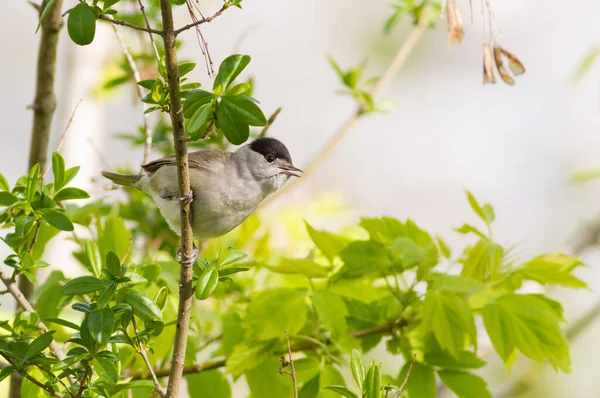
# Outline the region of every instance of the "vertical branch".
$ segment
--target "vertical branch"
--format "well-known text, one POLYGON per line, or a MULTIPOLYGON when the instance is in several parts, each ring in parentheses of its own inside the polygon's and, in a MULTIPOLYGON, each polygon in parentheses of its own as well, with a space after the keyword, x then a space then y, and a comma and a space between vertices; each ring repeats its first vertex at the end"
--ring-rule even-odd
MULTIPOLYGON (((153 367, 148 358, 147 354, 140 337, 137 337, 139 348, 140 353, 146 365, 155 385, 155 389, 160 397, 164 397, 165 393, 157 377, 153 367)), ((136 337, 140 334, 135 319, 135 315, 132 318, 132 323, 136 337)))
MULTIPOLYGON (((171 398, 178 396, 180 384, 183 376, 183 370, 188 333, 193 293, 192 281, 193 271, 190 263, 194 258, 193 235, 190 220, 191 205, 189 200, 181 200, 180 214, 181 218, 181 245, 180 254, 182 259, 179 287, 180 291, 175 340, 173 350, 173 356, 166 397, 171 398)), ((180 198, 191 198, 187 148, 187 138, 185 134, 181 100, 179 96, 180 89, 175 41, 175 36, 172 11, 172 6, 170 0, 160 0, 160 4, 162 17, 166 67, 168 80, 170 107, 170 114, 173 130, 179 189, 180 198)))
POLYGON ((297 376, 295 371, 294 364, 292 357, 292 349, 289 337, 289 333, 286 329, 287 351, 288 355, 288 359, 286 362, 285 356, 281 356, 281 366, 280 371, 279 369, 280 374, 289 374, 292 379, 293 390, 294 394, 294 398, 298 398, 297 376), (291 371, 284 370, 288 365, 291 367, 291 371))

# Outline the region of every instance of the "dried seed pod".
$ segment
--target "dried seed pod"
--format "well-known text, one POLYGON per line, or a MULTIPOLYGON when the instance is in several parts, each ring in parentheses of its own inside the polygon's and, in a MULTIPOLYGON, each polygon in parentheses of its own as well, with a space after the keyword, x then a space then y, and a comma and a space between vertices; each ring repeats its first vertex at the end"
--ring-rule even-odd
POLYGON ((457 44, 461 42, 464 36, 464 33, 460 11, 456 4, 455 0, 448 0, 446 9, 447 11, 447 20, 449 36, 449 40, 451 44, 457 44))
POLYGON ((506 84, 514 86, 515 82, 512 76, 510 76, 503 63, 501 47, 495 45, 494 50, 494 57, 497 69, 502 79, 506 84))
POLYGON ((483 84, 490 83, 496 83, 495 75, 493 69, 493 56, 491 44, 488 42, 484 43, 483 56, 483 84))
POLYGON ((512 72, 515 76, 521 75, 521 74, 525 73, 525 68, 521 61, 513 54, 501 47, 500 46, 500 50, 504 56, 506 56, 509 61, 509 67, 512 72))

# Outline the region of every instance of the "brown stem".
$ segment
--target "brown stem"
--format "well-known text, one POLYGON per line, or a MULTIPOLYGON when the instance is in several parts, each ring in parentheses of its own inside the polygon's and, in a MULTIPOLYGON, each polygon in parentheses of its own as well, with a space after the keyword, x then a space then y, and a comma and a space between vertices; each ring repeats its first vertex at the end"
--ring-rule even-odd
POLYGON ((292 381, 293 386, 294 398, 298 398, 298 391, 296 374, 292 357, 292 351, 290 343, 289 334, 289 333, 286 329, 286 337, 288 353, 288 361, 291 368, 291 372, 288 373, 291 375, 292 381))
POLYGON ((98 18, 106 21, 116 25, 125 26, 131 28, 135 30, 142 31, 146 32, 150 34, 155 34, 161 36, 163 35, 163 31, 145 27, 143 27, 119 20, 116 20, 108 16, 104 15, 99 15, 98 18))
POLYGON ((400 396, 402 393, 406 385, 410 375, 411 371, 416 359, 416 355, 414 355, 411 362, 406 375, 402 384, 392 397, 392 398, 396 398, 400 396))
MULTIPOLYGON (((181 28, 174 30, 174 31, 175 37, 184 31, 185 31, 202 24, 211 22, 214 19, 222 14, 229 6, 226 2, 215 14, 209 17, 203 18, 202 19, 186 25, 181 28)), ((166 28, 165 31, 166 33, 166 28)))
MULTIPOLYGON (((153 380, 155 385, 155 388, 160 397, 165 397, 165 392, 160 383, 155 373, 152 365, 149 360, 145 349, 139 336, 137 340, 138 341, 139 349, 140 353, 153 380)), ((135 314, 132 318, 132 324, 136 335, 140 335, 138 329, 135 319, 135 314)))
MULTIPOLYGON (((66 397, 62 394, 53 389, 51 386, 45 385, 40 382, 25 372, 24 377, 26 378, 36 385, 50 394, 51 396, 59 398, 63 398, 66 397)), ((14 364, 8 356, 2 352, 0 352, 0 355, 6 359, 8 363, 9 363, 14 366, 14 364)), ((11 397, 13 393, 11 389, 11 397)))
MULTIPOLYGON (((148 30, 152 30, 151 29, 150 23, 145 12, 145 8, 142 2, 142 0, 138 0, 139 9, 142 14, 144 18, 145 23, 148 30)), ((160 56, 157 49, 154 39, 154 38, 151 32, 148 32, 148 33, 155 56, 158 62, 159 60, 160 62, 160 56)))
MULTIPOLYGON (((307 166, 303 168, 304 172, 302 178, 293 180, 287 184, 281 189, 262 202, 261 207, 265 208, 277 198, 294 189, 307 180, 307 177, 313 174, 338 147, 343 140, 353 129, 358 123, 362 115, 360 106, 354 113, 342 126, 337 133, 311 162, 307 166)), ((408 36, 399 49, 394 58, 370 93, 373 100, 387 87, 393 78, 400 70, 416 46, 426 28, 418 24, 413 27, 408 36)))
POLYGON ((259 133, 259 138, 265 137, 270 127, 274 122, 279 113, 281 112, 282 108, 278 107, 268 119, 266 124, 261 131, 260 135, 259 133))
MULTIPOLYGON (((168 80, 171 122, 173 127, 173 135, 177 167, 179 194, 181 198, 190 196, 190 185, 187 148, 181 99, 179 96, 180 88, 175 40, 175 35, 172 11, 172 6, 170 0, 161 0, 160 5, 164 31, 163 36, 165 52, 165 60, 168 80)), ((183 261, 180 271, 179 294, 179 303, 175 337, 171 367, 166 396, 170 398, 178 397, 184 364, 193 294, 192 280, 193 272, 192 266, 183 261)), ((182 200, 180 208, 181 226, 181 245, 180 254, 182 259, 193 260, 194 256, 193 234, 190 221, 191 209, 190 202, 182 200)))

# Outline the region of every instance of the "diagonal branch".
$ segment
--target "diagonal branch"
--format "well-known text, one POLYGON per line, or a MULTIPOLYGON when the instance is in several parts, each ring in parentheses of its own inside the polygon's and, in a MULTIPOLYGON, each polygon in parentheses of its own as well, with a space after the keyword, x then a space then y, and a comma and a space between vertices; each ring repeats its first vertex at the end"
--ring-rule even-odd
MULTIPOLYGON (((26 373, 24 373, 24 377, 45 391, 50 394, 50 396, 56 397, 59 398, 65 398, 65 397, 62 393, 58 392, 51 387, 51 386, 43 384, 33 377, 26 373)), ((0 355, 6 359, 10 364, 14 366, 14 365, 8 356, 2 352, 0 352, 0 355)))
MULTIPOLYGON (((145 8, 142 2, 142 0, 138 0, 139 8, 143 16, 147 29, 151 30, 151 26, 149 21, 145 12, 145 8)), ((151 32, 148 32, 148 33, 154 52, 157 61, 160 61, 160 56, 157 49, 153 36, 151 32)))
POLYGON ((176 160, 180 202, 181 232, 181 246, 180 250, 181 262, 179 288, 179 302, 175 337, 173 351, 173 356, 166 397, 173 398, 178 396, 183 371, 191 311, 193 292, 192 280, 193 274, 192 266, 195 259, 192 227, 190 222, 192 193, 190 187, 187 146, 188 139, 185 134, 181 99, 179 95, 180 91, 180 86, 177 59, 175 35, 171 0, 160 0, 160 5, 164 32, 163 36, 165 56, 165 63, 168 79, 170 114, 172 126, 176 160))
POLYGON ((186 25, 174 31, 175 37, 184 31, 185 31, 202 24, 211 22, 211 21, 219 16, 228 8, 229 8, 229 4, 225 3, 215 14, 209 17, 206 17, 192 23, 186 25))
POLYGON ((161 36, 163 35, 163 31, 154 29, 148 27, 144 27, 133 24, 120 20, 116 20, 108 16, 101 14, 98 18, 116 25, 125 26, 131 28, 135 30, 142 31, 146 32, 150 34, 155 34, 161 36))
MULTIPOLYGON (((165 397, 165 392, 158 379, 154 371, 153 367, 148 358, 146 351, 140 338, 138 337, 137 339, 139 346, 139 351, 154 382, 156 391, 160 397, 165 397)), ((132 318, 132 323, 136 336, 138 336, 139 332, 135 319, 135 314, 132 318)))

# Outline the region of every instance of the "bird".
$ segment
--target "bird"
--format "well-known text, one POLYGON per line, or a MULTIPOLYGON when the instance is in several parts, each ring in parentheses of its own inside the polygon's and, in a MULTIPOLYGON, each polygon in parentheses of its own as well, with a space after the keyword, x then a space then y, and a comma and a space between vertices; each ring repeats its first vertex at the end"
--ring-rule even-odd
POLYGON ((278 190, 292 177, 301 177, 302 170, 294 166, 289 151, 281 141, 270 137, 262 137, 240 147, 234 152, 208 149, 188 153, 189 174, 191 191, 188 197, 179 197, 176 159, 174 155, 169 155, 143 165, 141 174, 133 175, 102 171, 103 176, 118 185, 140 189, 152 197, 162 215, 172 230, 179 235, 181 226, 180 209, 180 201, 191 202, 191 224, 195 239, 202 241, 224 235, 239 225, 250 216, 264 199, 278 190))

